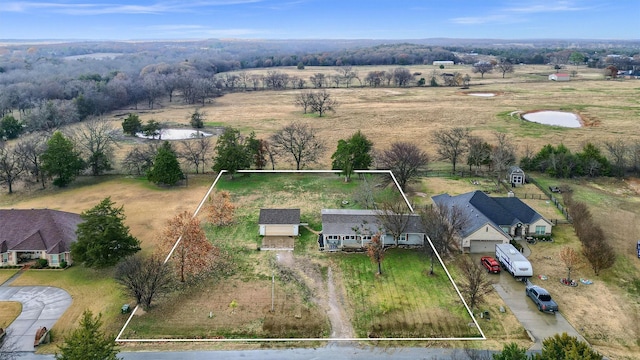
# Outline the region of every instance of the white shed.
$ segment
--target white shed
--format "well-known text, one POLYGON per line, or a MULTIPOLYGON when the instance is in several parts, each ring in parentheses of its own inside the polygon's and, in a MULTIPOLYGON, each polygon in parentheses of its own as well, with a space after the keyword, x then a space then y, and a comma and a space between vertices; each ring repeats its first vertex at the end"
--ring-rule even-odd
POLYGON ((299 236, 300 216, 300 209, 261 209, 259 217, 259 234, 263 236, 299 236))

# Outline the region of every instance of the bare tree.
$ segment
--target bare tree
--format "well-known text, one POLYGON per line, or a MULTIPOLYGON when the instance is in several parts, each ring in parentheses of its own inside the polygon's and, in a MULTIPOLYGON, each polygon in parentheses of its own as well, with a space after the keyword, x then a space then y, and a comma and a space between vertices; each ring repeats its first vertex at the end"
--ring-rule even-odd
POLYGON ((395 245, 397 246, 400 236, 404 233, 407 228, 411 214, 405 202, 400 197, 383 201, 379 204, 375 215, 378 222, 382 225, 386 232, 392 234, 395 245))
POLYGON ((207 220, 210 223, 215 226, 226 226, 230 225, 234 222, 235 216, 236 205, 231 202, 231 194, 227 191, 217 191, 212 194, 209 199, 206 206, 207 220))
POLYGON ((453 166, 453 172, 455 172, 458 160, 462 155, 468 149, 468 145, 467 141, 469 136, 469 130, 461 127, 457 127, 449 129, 436 130, 433 135, 434 142, 438 146, 437 150, 440 160, 450 160, 453 166))
POLYGON ((493 291, 492 285, 487 276, 485 271, 473 261, 471 257, 467 255, 461 255, 457 262, 458 267, 460 271, 461 280, 459 283, 461 292, 470 308, 474 308, 478 305, 482 304, 485 300, 485 296, 493 291))
POLYGON ((387 149, 382 151, 378 156, 378 163, 379 168, 388 169, 392 171, 397 180, 400 187, 405 191, 409 181, 418 174, 419 170, 424 168, 428 165, 429 159, 427 153, 418 148, 415 144, 404 142, 395 142, 387 149))
POLYGON ((563 262, 568 270, 568 274, 566 280, 569 283, 571 283, 571 273, 572 269, 577 269, 580 264, 580 259, 577 252, 573 248, 566 246, 561 249, 560 253, 560 257, 563 262))
POLYGON ((625 173, 629 150, 629 148, 623 139, 618 139, 613 141, 606 141, 604 144, 611 158, 612 168, 613 166, 613 171, 616 177, 621 178, 623 177, 625 173))
POLYGON ((469 165, 469 171, 471 171, 474 165, 478 170, 482 165, 489 165, 491 162, 491 153, 492 149, 491 146, 480 138, 475 136, 469 136, 467 140, 468 148, 467 161, 467 165, 469 165))
POLYGON ((496 190, 498 190, 501 182, 501 178, 506 175, 506 172, 509 167, 515 163, 515 149, 513 144, 506 134, 497 132, 494 134, 497 142, 492 148, 491 160, 496 177, 496 190))
POLYGON ((129 293, 136 298, 136 302, 141 305, 147 310, 151 307, 153 299, 169 290, 172 279, 169 267, 165 264, 164 259, 158 254, 154 254, 146 257, 136 254, 125 259, 116 266, 115 273, 115 279, 126 288, 129 293))
POLYGON ((312 93, 312 100, 310 105, 313 111, 318 113, 319 117, 322 117, 324 113, 331 111, 332 113, 339 104, 336 100, 332 98, 330 93, 324 89, 317 92, 312 93))
POLYGON ((413 74, 406 68, 402 67, 398 67, 393 70, 393 79, 396 86, 403 87, 408 86, 410 82, 413 78, 413 74))
POLYGON ((205 173, 206 164, 211 157, 210 154, 213 148, 213 146, 209 137, 199 137, 201 138, 190 140, 184 140, 180 141, 181 147, 179 154, 179 156, 195 166, 196 174, 198 174, 200 166, 202 167, 202 173, 205 173))
POLYGON ((85 155, 92 175, 97 176, 107 171, 112 169, 113 150, 115 146, 118 146, 115 136, 116 131, 114 130, 109 121, 103 118, 96 118, 82 123, 84 124, 74 133, 74 137, 85 155))
POLYGON ((580 237, 580 239, 583 244, 583 252, 596 276, 598 276, 602 270, 608 269, 614 265, 616 257, 613 247, 607 242, 602 229, 598 226, 591 226, 590 230, 580 237))
POLYGON ((26 168, 24 167, 20 157, 14 148, 7 146, 6 142, 0 140, 0 184, 6 185, 9 194, 13 193, 13 184, 20 179, 26 168))
POLYGON ((321 88, 325 86, 326 82, 325 75, 321 73, 316 73, 310 77, 310 81, 314 88, 321 88))
MULTIPOLYGON (((448 206, 444 204, 436 204, 432 205, 427 205, 421 208, 419 212, 422 224, 426 234, 429 238, 438 254, 442 257, 452 254, 456 250, 460 248, 458 240, 461 236, 460 232, 465 228, 470 220, 466 213, 463 209, 456 206, 448 206)), ((425 252, 431 256, 431 266, 430 273, 433 274, 433 266, 435 261, 432 249, 425 243, 424 248, 425 252)))
POLYGON ((473 64, 472 68, 472 72, 475 73, 480 73, 482 78, 483 78, 485 73, 490 73, 492 72, 494 67, 493 64, 489 63, 490 62, 481 61, 474 64, 473 64))
POLYGON ((316 163, 324 153, 326 149, 324 142, 318 136, 316 130, 303 123, 295 122, 286 126, 274 134, 271 138, 271 146, 280 154, 290 154, 293 158, 297 171, 303 168, 309 163, 316 163))
POLYGON ((496 66, 501 73, 502 73, 502 77, 504 78, 506 73, 513 73, 514 71, 514 67, 512 63, 506 60, 500 60, 502 61, 498 62, 496 66))
POLYGON ((152 166, 160 145, 160 142, 151 142, 144 146, 137 146, 130 151, 122 162, 122 166, 131 174, 140 175, 144 175, 152 166))
POLYGON ((42 161, 41 156, 46 148, 46 137, 41 133, 36 133, 19 141, 16 146, 15 150, 19 157, 23 167, 32 175, 36 183, 40 182, 43 188, 45 188, 46 173, 42 169, 42 161))
POLYGON ((312 103, 314 99, 313 92, 311 91, 301 91, 295 95, 294 101, 295 105, 296 105, 303 108, 304 114, 307 114, 308 109, 312 108, 312 103))

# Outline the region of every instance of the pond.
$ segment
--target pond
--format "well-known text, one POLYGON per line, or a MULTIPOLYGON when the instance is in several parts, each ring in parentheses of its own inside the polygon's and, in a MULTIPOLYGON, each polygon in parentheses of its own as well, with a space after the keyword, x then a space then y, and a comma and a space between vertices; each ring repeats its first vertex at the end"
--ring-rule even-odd
MULTIPOLYGON (((191 139, 199 137, 208 137, 214 135, 211 133, 189 129, 162 129, 160 139, 165 140, 178 140, 191 139)), ((138 137, 150 139, 153 138, 157 138, 157 136, 153 137, 145 135, 141 133, 137 133, 136 136, 138 137)))
POLYGON ((484 97, 493 97, 497 95, 494 93, 468 93, 467 95, 471 96, 484 97))
POLYGON ((528 121, 534 122, 546 125, 558 126, 572 128, 578 128, 582 126, 580 117, 576 114, 568 112, 554 111, 535 111, 537 112, 532 112, 522 115, 522 118, 528 121))

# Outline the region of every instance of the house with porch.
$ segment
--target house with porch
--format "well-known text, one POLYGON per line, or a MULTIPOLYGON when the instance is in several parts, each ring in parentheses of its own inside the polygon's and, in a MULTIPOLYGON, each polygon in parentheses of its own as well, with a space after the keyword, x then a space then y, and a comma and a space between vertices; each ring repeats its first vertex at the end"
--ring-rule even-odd
POLYGON ((423 246, 426 235, 423 229, 419 214, 395 214, 386 216, 398 216, 402 217, 398 223, 405 223, 404 230, 397 240, 384 226, 380 220, 380 212, 376 210, 332 209, 321 209, 322 231, 318 238, 318 242, 321 250, 333 251, 348 250, 359 250, 365 248, 375 234, 380 233, 384 246, 423 246))
POLYGON ((71 250, 71 244, 77 240, 76 234, 77 226, 83 221, 79 214, 47 209, 12 209, 8 210, 0 210, 0 266, 12 266, 38 259, 46 259, 51 267, 59 267, 61 262, 72 263, 71 250))
POLYGON ((460 247, 464 252, 476 253, 493 252, 496 244, 508 243, 511 239, 519 239, 531 235, 550 235, 552 230, 552 223, 519 199, 515 197, 491 197, 478 190, 456 196, 452 196, 446 193, 432 197, 433 202, 439 206, 455 207, 462 212, 467 221, 459 232, 461 240, 460 247))

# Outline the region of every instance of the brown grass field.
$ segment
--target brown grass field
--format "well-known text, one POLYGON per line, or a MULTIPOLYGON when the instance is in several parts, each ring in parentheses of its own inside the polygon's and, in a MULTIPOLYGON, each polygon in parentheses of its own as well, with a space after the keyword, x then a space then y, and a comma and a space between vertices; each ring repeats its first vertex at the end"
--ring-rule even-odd
MULTIPOLYGON (((563 143, 575 152, 587 141, 598 143, 620 138, 631 141, 640 140, 637 123, 640 112, 640 82, 632 80, 605 81, 598 70, 578 68, 578 76, 570 82, 560 83, 547 81, 545 77, 554 70, 545 66, 517 66, 515 74, 485 74, 484 80, 472 73, 468 67, 447 67, 446 72, 458 71, 472 75, 471 88, 466 90, 453 87, 395 88, 350 88, 328 89, 340 103, 337 111, 322 118, 304 114, 292 104, 296 91, 249 91, 230 94, 214 99, 204 107, 207 123, 212 126, 234 126, 246 134, 255 130, 257 137, 267 137, 284 125, 294 121, 301 121, 316 127, 330 150, 314 168, 328 168, 335 143, 360 129, 380 150, 397 140, 415 142, 435 158, 435 148, 429 139, 434 130, 458 126, 465 127, 490 142, 495 131, 508 133, 517 145, 520 155, 528 145, 536 152, 542 145, 563 143), (529 123, 509 116, 512 111, 554 110, 573 111, 581 116, 585 126, 577 130, 529 123), (497 96, 488 98, 468 96, 467 92, 494 92, 497 96)), ((533 245, 531 257, 536 273, 549 275, 549 281, 533 280, 549 289, 558 301, 564 316, 602 353, 616 359, 640 359, 640 295, 632 290, 632 284, 640 278, 640 266, 633 248, 640 228, 640 187, 635 179, 624 181, 608 180, 586 181, 546 181, 574 186, 577 199, 588 203, 594 216, 601 224, 618 255, 615 267, 596 277, 586 264, 575 272, 574 278, 584 277, 595 281, 593 285, 567 289, 556 280, 566 272, 558 263, 560 249, 565 244, 579 249, 579 244, 570 226, 560 226, 553 231, 557 242, 533 245)), ((14 195, 0 195, 0 206, 4 208, 49 208, 77 212, 87 210, 108 195, 118 205, 123 205, 132 234, 140 239, 144 250, 151 251, 166 219, 181 211, 194 209, 213 179, 210 175, 190 176, 189 187, 161 189, 136 179, 114 176, 91 179, 82 178, 67 189, 20 190, 14 195)), ((124 299, 108 281, 88 292, 66 280, 56 280, 48 276, 26 273, 14 285, 48 283, 75 292, 73 310, 67 312, 53 329, 63 333, 74 327, 82 310, 86 308, 107 314, 105 319, 113 320, 110 330, 114 331, 123 320, 114 315, 124 299)), ((467 179, 455 180, 429 177, 412 184, 412 191, 416 203, 428 203, 431 195, 443 192, 456 194, 480 188, 467 179)), ((195 106, 165 100, 159 109, 138 111, 143 121, 153 119, 175 126, 185 126, 195 106)), ((502 323, 507 335, 498 340, 490 340, 492 348, 500 348, 503 340, 520 339, 520 327, 512 322, 502 323)), ((335 69, 307 67, 303 72, 294 68, 276 70, 307 78, 317 72, 334 73, 335 69)), ((549 218, 560 218, 560 214, 545 202, 526 200, 549 218)), ((124 114, 135 110, 123 109, 109 117, 117 129, 124 114)), ((409 67, 428 79, 433 66, 409 67)), ((126 140, 118 151, 120 157, 138 141, 126 140)), ((374 67, 357 68, 362 78, 374 67)), ((292 166, 281 160, 277 167, 286 169, 292 166)), ((499 303, 499 297, 492 295, 490 302, 499 303)), ((108 274, 95 274, 97 278, 109 278, 108 274)), ((394 67, 375 67, 386 71, 394 67)), ((527 193, 537 190, 527 187, 527 193)))
POLYGON ((2 302, 2 306, 0 306, 0 328, 5 329, 8 325, 12 323, 22 310, 22 305, 18 302, 10 302, 2 302))

